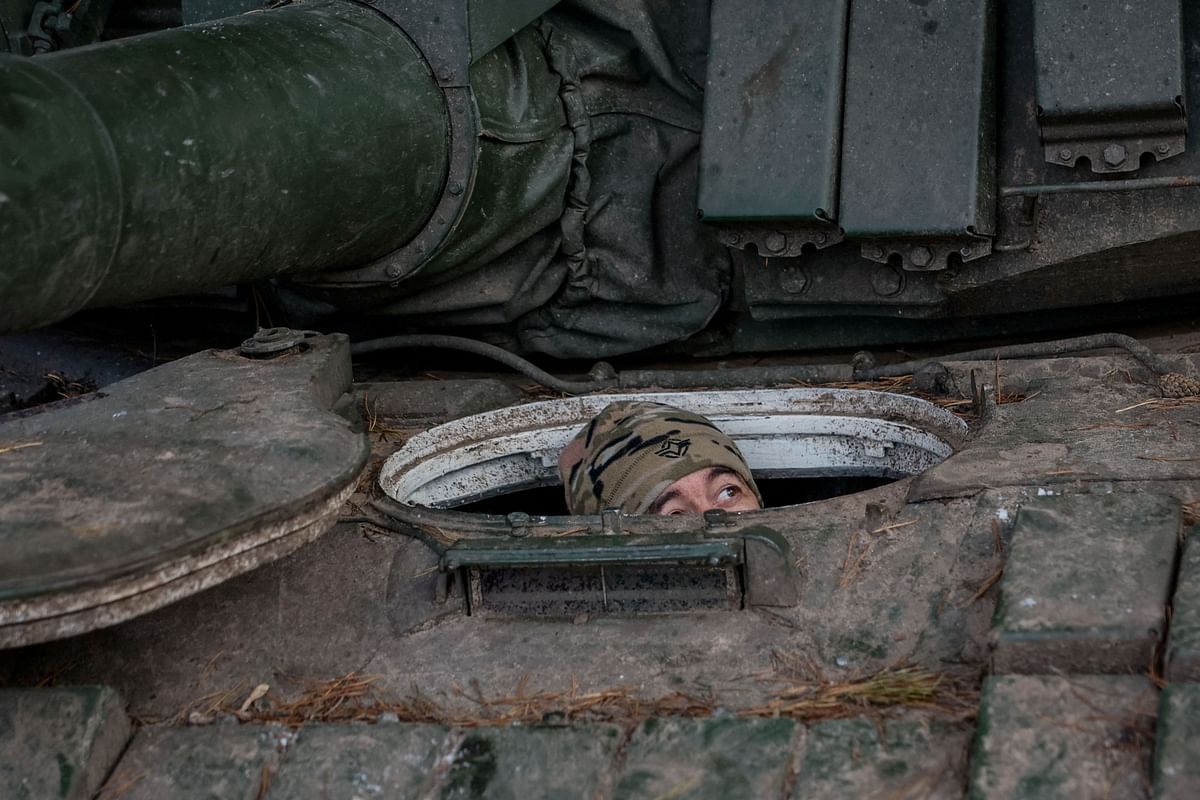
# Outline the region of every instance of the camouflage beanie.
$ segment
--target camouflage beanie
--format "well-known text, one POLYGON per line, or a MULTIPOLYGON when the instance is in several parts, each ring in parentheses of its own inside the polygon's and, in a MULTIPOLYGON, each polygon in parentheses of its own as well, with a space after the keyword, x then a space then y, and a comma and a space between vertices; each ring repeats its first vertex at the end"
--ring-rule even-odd
POLYGON ((572 514, 597 514, 604 508, 616 507, 629 514, 644 514, 664 490, 674 482, 697 471, 713 467, 726 467, 741 477, 761 502, 761 496, 747 464, 732 440, 702 416, 663 404, 635 401, 623 401, 609 404, 574 439, 583 443, 584 457, 571 468, 568 478, 568 504, 572 514))

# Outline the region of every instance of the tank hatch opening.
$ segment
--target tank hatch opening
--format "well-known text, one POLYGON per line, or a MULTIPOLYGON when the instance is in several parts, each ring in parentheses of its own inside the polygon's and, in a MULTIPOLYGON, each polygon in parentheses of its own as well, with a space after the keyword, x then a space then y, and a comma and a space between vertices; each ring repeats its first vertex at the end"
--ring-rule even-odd
POLYGON ((800 602, 802 578, 796 567, 797 554, 787 535, 789 518, 820 511, 802 485, 813 481, 821 498, 918 474, 949 456, 966 435, 966 424, 949 412, 915 397, 869 391, 814 389, 777 389, 598 395, 520 405, 459 419, 415 436, 385 462, 378 481, 388 497, 375 505, 389 526, 421 539, 439 552, 444 597, 458 594, 470 614, 572 617, 581 614, 632 614, 734 609, 749 605, 788 606, 800 602), (592 516, 563 515, 557 463, 559 453, 581 427, 611 402, 632 399, 660 402, 704 415, 736 442, 771 503, 762 511, 678 516, 627 515, 611 509, 592 516), (515 510, 499 503, 521 492, 527 501, 541 497, 549 505, 515 510), (480 505, 508 513, 479 513, 480 505))

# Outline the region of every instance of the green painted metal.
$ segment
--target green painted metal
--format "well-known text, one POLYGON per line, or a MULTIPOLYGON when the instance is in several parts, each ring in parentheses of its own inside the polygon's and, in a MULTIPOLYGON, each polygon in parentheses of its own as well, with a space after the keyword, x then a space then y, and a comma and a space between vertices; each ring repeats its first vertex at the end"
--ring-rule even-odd
POLYGON ((1145 0, 1133 6, 1125 0, 1096 0, 1075 6, 1044 0, 1033 2, 1037 80, 1037 99, 1042 115, 1087 115, 1103 113, 1118 115, 1139 111, 1145 112, 1161 104, 1181 118, 1182 112, 1174 101, 1183 94, 1183 46, 1180 21, 1180 0, 1145 0))
POLYGON ((823 223, 836 217, 848 0, 804 0, 792 3, 722 1, 713 3, 710 51, 706 86, 698 204, 707 222, 783 220, 823 223))
POLYGON ((1195 757, 1200 751, 1200 684, 1173 682, 1162 689, 1156 723, 1152 775, 1155 800, 1172 800, 1176 798, 1192 798, 1200 796, 1200 760, 1195 757))
POLYGON ((1200 684, 1200 537, 1188 536, 1183 546, 1176 575, 1163 668, 1164 676, 1171 682, 1187 682, 1200 684))
POLYGON ((57 309, 51 315, 58 319, 85 305, 107 274, 121 229, 122 182, 113 144, 93 107, 75 91, 70 81, 41 65, 52 58, 6 57, 0 60, 0 191, 0 241, 4 242, 3 268, 0 272, 0 295, 6 299, 6 312, 0 319, 0 330, 13 330, 43 323, 47 307, 57 309))
POLYGON ((1094 0, 1076 5, 1039 0, 1033 3, 1037 109, 1046 162, 1062 167, 1073 168, 1080 157, 1088 159, 1092 173, 1131 172, 1140 168, 1144 154, 1158 160, 1182 154, 1185 148, 1186 119, 1183 104, 1185 77, 1180 0, 1143 0, 1135 5, 1123 0, 1094 0))
POLYGON ((993 668, 994 672, 1086 674, 1131 672, 1152 660, 1166 626, 1164 611, 1171 599, 1177 543, 1181 534, 1181 509, 1178 500, 1170 496, 1144 492, 1132 494, 1045 496, 1028 499, 1018 512, 991 631, 993 668))
POLYGON ((897 3, 890 0, 858 0, 850 17, 843 126, 840 223, 849 237, 954 237, 992 232, 995 214, 994 131, 995 0, 931 0, 919 3, 897 3))
POLYGON ((30 46, 24 33, 28 25, 31 13, 35 0, 0 0, 0 53, 14 52, 20 54, 28 54, 30 46))
POLYGON ((112 688, 101 686, 76 686, 72 687, 0 688, 0 796, 8 800, 84 800, 95 797, 129 740, 131 726, 122 697, 112 688))
POLYGON ((371 9, 345 2, 322 2, 284 8, 31 59, 0 57, 0 238, 5 244, 0 290, 7 306, 0 331, 26 328, 60 319, 83 307, 187 292, 265 277, 357 265, 392 251, 420 231, 442 191, 447 169, 447 118, 442 95, 420 53, 400 29, 371 9))
POLYGON ((269 0, 181 0, 181 11, 184 24, 189 25, 230 17, 266 7, 270 5, 269 0))
POLYGON ((460 542, 447 550, 443 558, 444 568, 580 565, 656 563, 703 564, 711 565, 740 563, 742 559, 742 542, 738 539, 708 539, 691 535, 615 536, 598 535, 555 538, 522 539, 516 538, 488 540, 474 539, 460 542))
POLYGON ((723 800, 727 798, 808 797, 806 784, 795 796, 785 790, 793 782, 797 748, 802 751, 803 727, 793 720, 784 718, 757 718, 739 719, 727 718, 691 719, 679 717, 653 717, 644 721, 631 735, 611 795, 615 800, 652 800, 656 798, 685 797, 695 800, 723 800))

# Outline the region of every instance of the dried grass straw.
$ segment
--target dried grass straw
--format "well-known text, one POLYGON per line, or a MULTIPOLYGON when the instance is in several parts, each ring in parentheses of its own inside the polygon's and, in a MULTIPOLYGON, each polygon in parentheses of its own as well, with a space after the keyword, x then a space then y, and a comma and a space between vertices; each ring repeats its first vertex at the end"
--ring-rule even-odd
POLYGON ((743 717, 785 717, 808 721, 850 717, 907 709, 933 712, 956 719, 969 719, 974 715, 978 699, 976 693, 943 675, 917 666, 892 667, 865 678, 835 681, 779 669, 757 678, 770 684, 765 702, 742 708, 723 707, 712 693, 675 692, 655 698, 641 698, 626 686, 584 692, 574 678, 564 691, 530 691, 523 677, 511 694, 488 698, 475 683, 468 690, 454 684, 452 694, 468 702, 470 710, 445 706, 416 691, 401 701, 383 696, 376 687, 378 676, 350 673, 333 679, 309 683, 290 700, 282 700, 269 692, 249 703, 239 702, 245 684, 223 692, 209 694, 186 706, 171 722, 209 725, 219 715, 229 715, 245 722, 276 723, 297 728, 312 723, 378 722, 384 715, 403 722, 428 722, 468 728, 542 723, 607 722, 634 726, 650 716, 710 717, 717 713, 743 717))

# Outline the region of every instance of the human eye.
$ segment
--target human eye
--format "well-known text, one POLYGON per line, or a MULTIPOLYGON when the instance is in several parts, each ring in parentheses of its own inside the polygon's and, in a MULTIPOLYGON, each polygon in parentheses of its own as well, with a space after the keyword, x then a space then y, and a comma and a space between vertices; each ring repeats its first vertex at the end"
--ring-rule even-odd
POLYGON ((736 499, 741 493, 741 488, 735 484, 728 484, 721 488, 718 494, 719 499, 726 501, 736 499))

